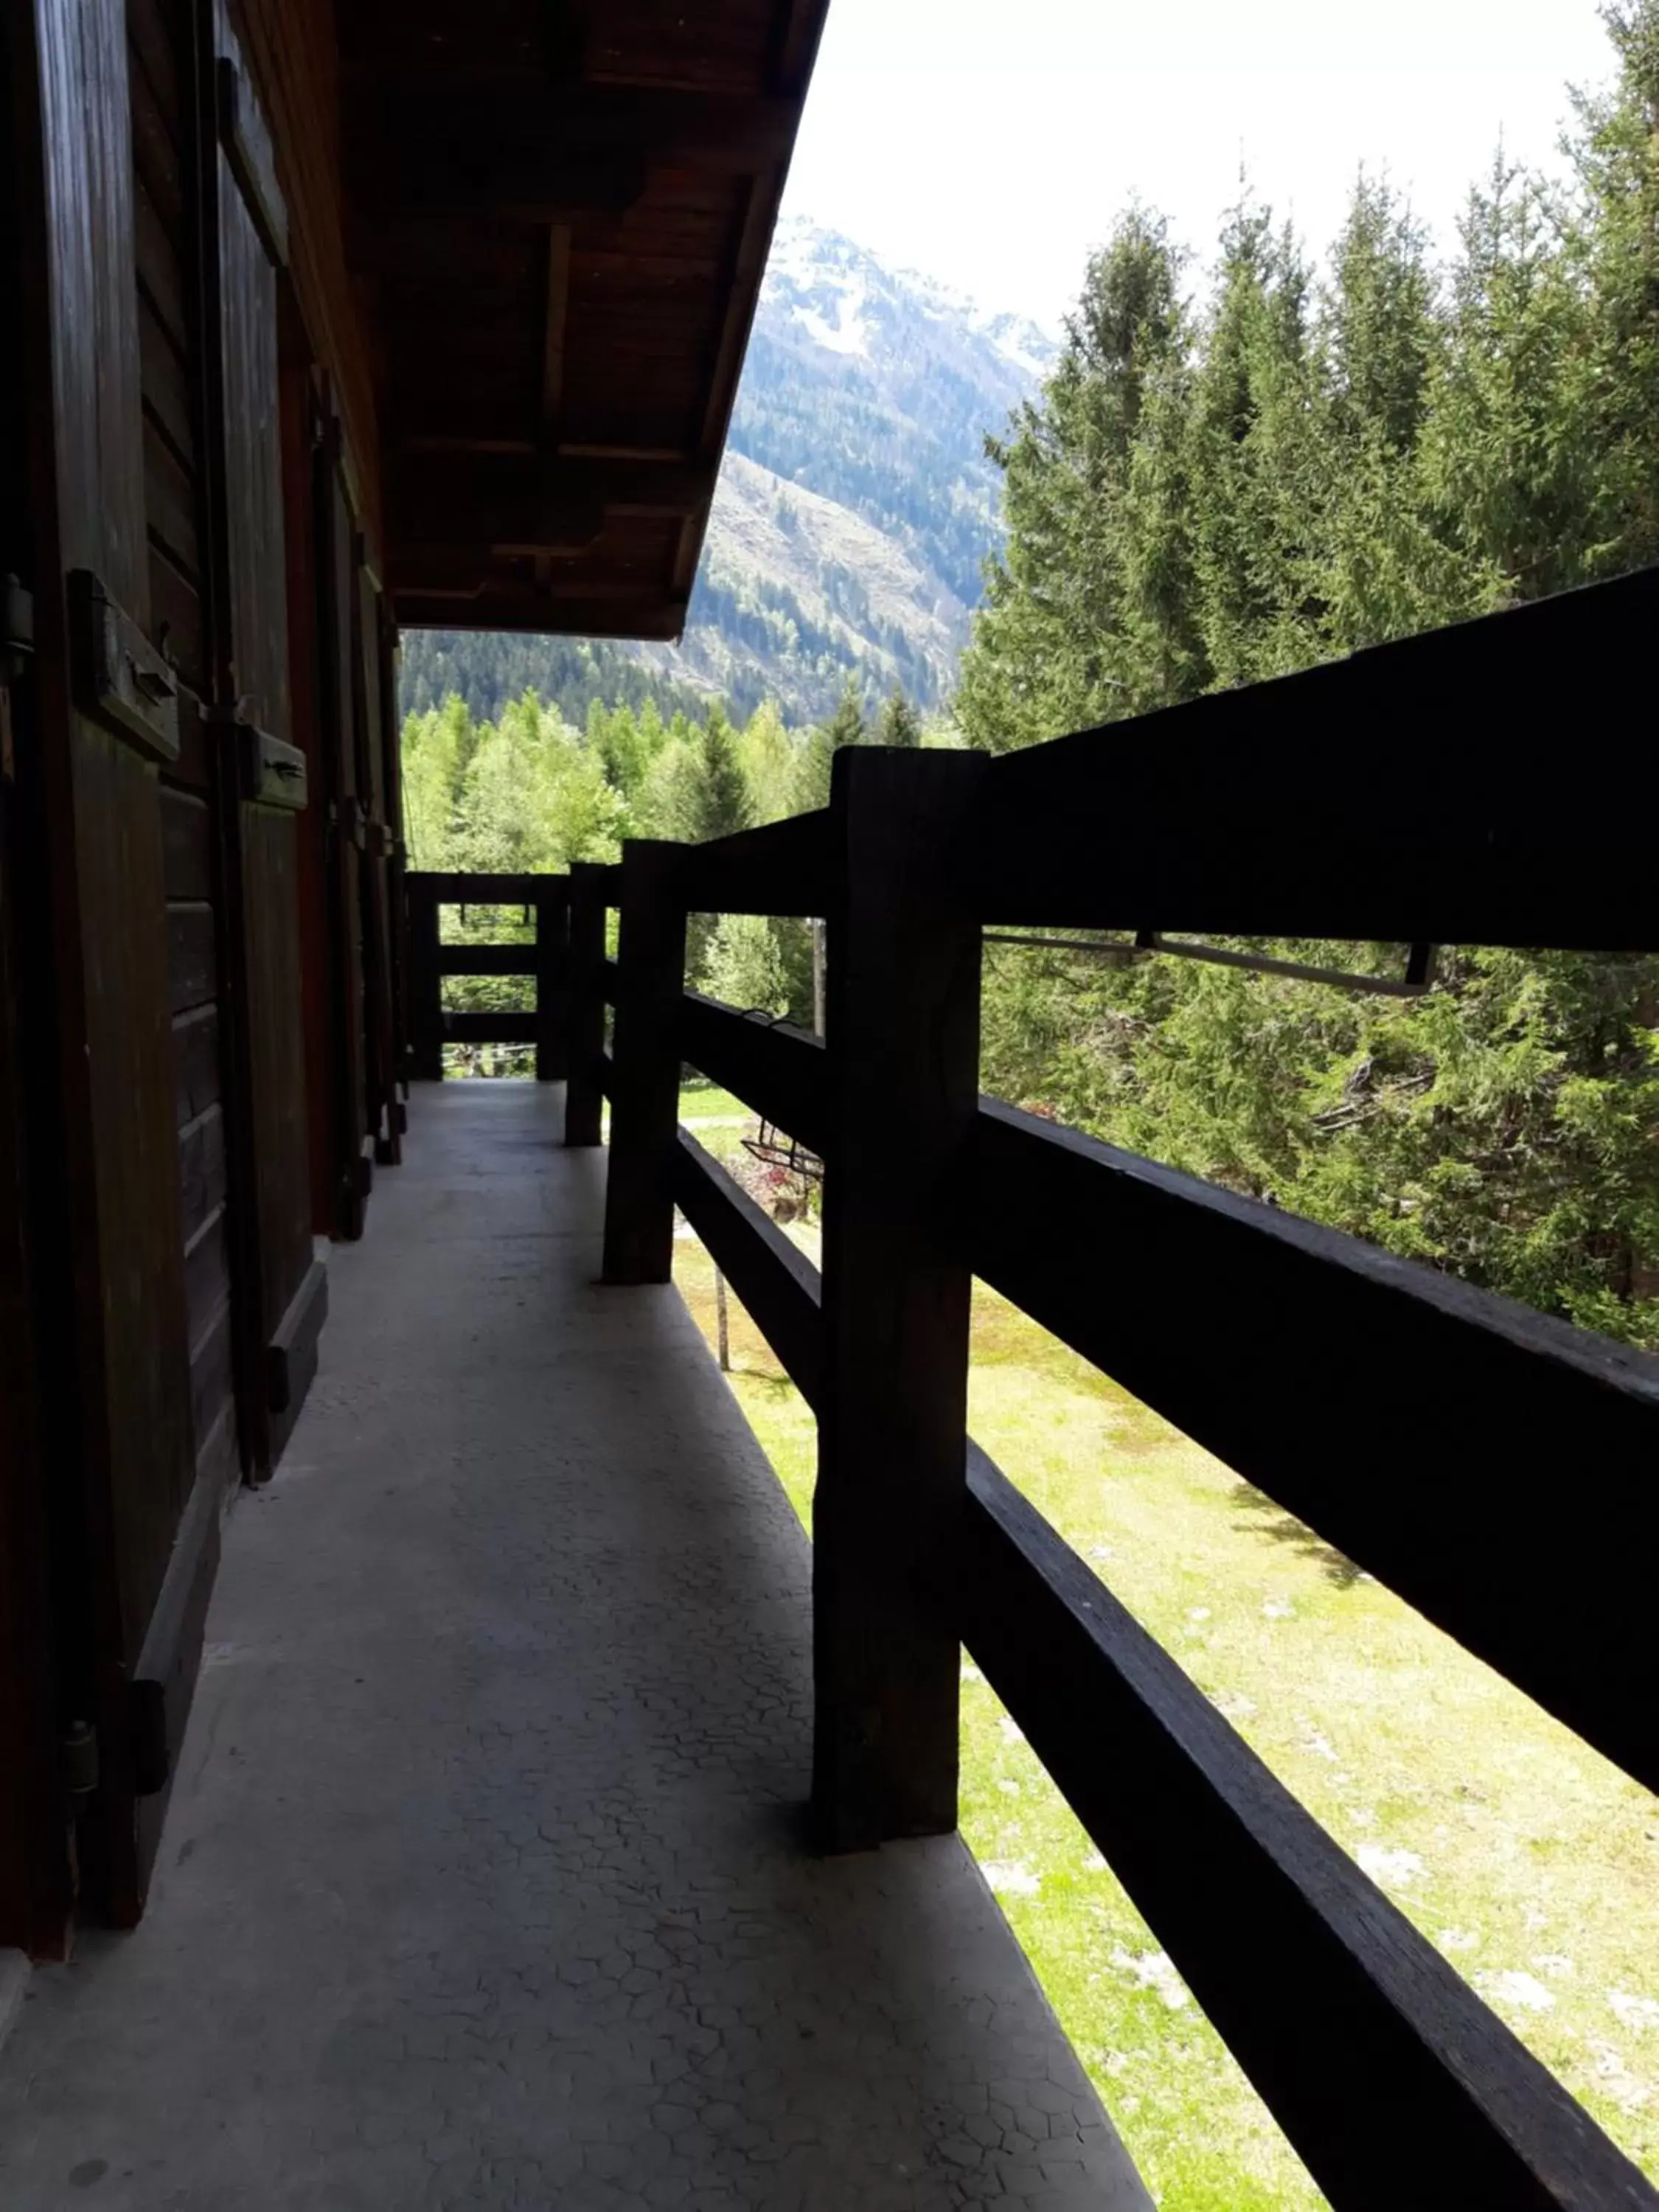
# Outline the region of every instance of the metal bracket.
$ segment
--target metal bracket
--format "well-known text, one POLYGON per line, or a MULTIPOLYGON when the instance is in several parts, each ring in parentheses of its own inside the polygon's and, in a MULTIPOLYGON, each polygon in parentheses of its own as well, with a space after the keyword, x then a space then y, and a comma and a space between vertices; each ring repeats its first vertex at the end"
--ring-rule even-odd
POLYGON ((238 739, 242 757, 244 795, 257 803, 296 811, 304 810, 307 800, 307 763, 302 750, 250 724, 238 724, 238 739))
POLYGON ((133 620, 113 602, 93 572, 76 569, 68 579, 74 686, 79 709, 161 762, 173 763, 179 758, 178 680, 172 668, 133 620))

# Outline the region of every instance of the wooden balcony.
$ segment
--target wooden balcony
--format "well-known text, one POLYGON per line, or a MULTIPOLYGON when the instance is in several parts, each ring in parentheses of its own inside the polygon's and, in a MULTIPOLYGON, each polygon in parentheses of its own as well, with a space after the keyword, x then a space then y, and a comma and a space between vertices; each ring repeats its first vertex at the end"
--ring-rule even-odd
POLYGON ((572 1143, 598 1142, 602 1094, 612 1105, 603 1272, 613 1285, 667 1284, 677 1207, 698 1232, 818 1419, 813 1583, 813 1824, 820 1846, 851 1850, 955 1828, 960 1650, 977 1662, 1338 2209, 1653 2206, 1655 2190, 1292 1796, 966 1434, 968 1299, 977 1274, 1464 1644, 1648 1788, 1659 1782, 1659 1660, 1648 1623, 1658 1515, 1659 1361, 976 1095, 980 934, 989 923, 1249 935, 1645 949, 1659 942, 1659 906, 1642 843, 1656 791, 1651 750, 1629 745, 1642 638, 1659 619, 1659 572, 1651 572, 1006 759, 854 750, 839 755, 827 810, 701 848, 632 842, 619 868, 576 870, 558 921, 557 989, 537 1018, 558 1025, 572 1143), (828 1045, 683 990, 686 917, 699 911, 825 915, 830 929, 828 1045), (700 1068, 825 1161, 823 1278, 674 1122, 683 1065, 700 1068), (1440 764, 1431 799, 1376 781, 1384 738, 1407 727, 1440 764), (1525 769, 1563 727, 1605 732, 1602 762, 1565 785, 1525 769), (1593 1484, 1596 1510, 1563 1517, 1535 1508, 1569 1463, 1593 1484), (619 958, 605 957, 610 908, 620 908, 619 958))
POLYGON ((1338 2212, 1638 2212, 1659 2195, 976 1446, 966 1430, 969 1288, 983 1279, 1650 1789, 1659 1781, 1659 1652, 1650 1632, 1659 1361, 977 1095, 980 944, 987 927, 1118 928, 1156 947, 1175 932, 1635 949, 1659 947, 1650 847, 1659 787, 1644 720, 1659 570, 1007 759, 860 748, 839 754, 825 811, 699 848, 632 841, 619 864, 549 878, 407 878, 408 1146, 368 1240, 337 1251, 319 1376, 274 1484, 232 1518, 148 1917, 40 1974, 0 2081, 9 2206, 58 2206, 67 2182, 133 2211, 164 2202, 882 2207, 1142 2205, 1147 2199, 955 1832, 962 1653, 975 1660, 1338 2212), (677 1212, 696 1231, 818 1419, 811 1553, 670 1285, 677 1212), (829 944, 825 1042, 685 991, 687 918, 728 912, 824 916, 829 944), (676 1124, 689 1062, 825 1163, 822 1275, 676 1124), (444 972, 535 978, 534 1008, 504 1018, 542 1083, 441 1085, 444 972), (533 942, 446 949, 440 909, 470 898, 532 908, 533 942), (1439 763, 1431 796, 1376 780, 1386 737, 1406 728, 1439 763), (1565 729, 1586 732, 1571 780, 1533 770, 1565 729), (1539 1510, 1570 1465, 1578 1510, 1539 1510))

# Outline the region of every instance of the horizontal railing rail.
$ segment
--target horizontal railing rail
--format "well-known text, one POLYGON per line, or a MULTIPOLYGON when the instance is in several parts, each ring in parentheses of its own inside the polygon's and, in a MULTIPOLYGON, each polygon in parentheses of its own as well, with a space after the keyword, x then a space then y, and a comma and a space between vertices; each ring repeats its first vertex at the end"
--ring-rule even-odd
POLYGON ((1624 578, 1000 757, 984 775, 956 856, 962 896, 986 923, 1394 943, 1500 945, 1610 951, 1652 945, 1656 909, 1650 825, 1659 817, 1659 748, 1634 736, 1650 715, 1648 641, 1659 633, 1659 568, 1624 578))
POLYGON ((410 871, 405 878, 419 899, 463 907, 519 906, 532 910, 544 899, 563 903, 568 897, 568 879, 564 875, 531 872, 410 871))
POLYGON ((1398 2212, 1399 2207, 1619 2207, 1651 2204, 1653 2192, 1572 2099, 1279 1783, 1195 1685, 984 1455, 970 1450, 961 1543, 953 1560, 953 1589, 967 1648, 1334 2204, 1361 2212, 1398 2212))
POLYGON ((673 1188, 675 1201, 811 1407, 817 1408, 821 1388, 821 1298, 817 1270, 763 1209, 737 1185, 687 1130, 681 1129, 677 1142, 673 1188))
POLYGON ((1659 1553, 1659 1361, 1345 1236, 989 1101, 978 1114, 957 1218, 974 1273, 1514 1681, 1651 1789, 1659 1787, 1659 1642, 1651 1632, 1651 1567, 1659 1553), (1549 1508, 1566 1468, 1575 1469, 1573 1511, 1549 1508))
POLYGON ((821 1039, 788 1024, 754 1018, 696 993, 686 992, 680 1009, 679 1044, 681 1059, 735 1095, 763 1121, 785 1132, 822 1158, 828 1149, 827 1057, 821 1039))
POLYGON ((966 1435, 970 1284, 979 1276, 1649 1786, 1659 1785, 1659 1660, 1647 1587, 1659 1532, 1659 1361, 976 1094, 980 933, 988 925, 1124 929, 1153 949, 1163 930, 1398 945, 1465 943, 1659 951, 1650 842, 1659 772, 1642 722, 1659 571, 1001 759, 854 748, 837 755, 827 811, 696 848, 633 842, 620 867, 577 867, 570 879, 571 1053, 567 1141, 595 1144, 611 1102, 604 1271, 611 1283, 668 1280, 678 1206, 818 1419, 814 1517, 814 1803, 824 1841, 840 1848, 955 1825, 961 1644, 964 1643, 1338 2209, 1659 2207, 1659 2194, 1253 1753, 1211 1702, 966 1435), (827 1042, 684 990, 687 916, 725 912, 823 917, 829 931, 827 1042), (823 1273, 678 1123, 684 1066, 696 1066, 823 1163, 823 1273), (1526 772, 1579 731, 1571 774, 1526 772))
POLYGON ((688 911, 787 916, 818 916, 827 912, 833 877, 831 856, 831 818, 828 810, 820 810, 702 845, 683 848, 681 890, 688 911))

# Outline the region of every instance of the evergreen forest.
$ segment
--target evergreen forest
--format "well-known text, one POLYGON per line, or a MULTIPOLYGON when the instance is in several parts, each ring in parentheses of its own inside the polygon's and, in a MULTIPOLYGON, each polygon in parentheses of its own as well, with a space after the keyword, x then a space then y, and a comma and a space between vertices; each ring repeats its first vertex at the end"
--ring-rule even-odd
MULTIPOLYGON (((834 750, 852 743, 969 744, 998 754, 1659 561, 1659 0, 1610 7, 1608 82, 1574 95, 1564 173, 1547 179, 1496 159, 1468 196, 1454 252, 1444 261, 1387 176, 1358 177, 1342 233, 1323 264, 1244 188, 1210 258, 1198 262, 1152 209, 1124 210, 1088 266, 1059 356, 1039 390, 986 437, 1003 505, 949 711, 848 676, 822 720, 793 726, 774 699, 708 703, 601 647, 572 645, 554 699, 514 684, 514 641, 500 641, 500 688, 468 705, 423 661, 405 696, 405 798, 411 866, 521 870, 615 857, 628 834, 703 839, 824 802, 834 750)), ((1064 950, 988 945, 986 952, 984 1086, 1122 1144, 1630 1341, 1659 1347, 1659 958, 1441 947, 1432 988, 1401 1000, 1154 956, 1120 966, 1064 950)), ((811 1018, 811 960, 804 925, 706 917, 693 932, 694 981, 731 1002, 811 1018)), ((1562 733, 1560 755, 1515 760, 1516 775, 1595 775, 1605 757, 1612 808, 1618 762, 1639 733, 1591 727, 1562 733)), ((1404 948, 1233 941, 1237 947, 1331 967, 1397 969, 1404 948)), ((1431 759, 1415 763, 1426 807, 1435 789, 1431 759)))

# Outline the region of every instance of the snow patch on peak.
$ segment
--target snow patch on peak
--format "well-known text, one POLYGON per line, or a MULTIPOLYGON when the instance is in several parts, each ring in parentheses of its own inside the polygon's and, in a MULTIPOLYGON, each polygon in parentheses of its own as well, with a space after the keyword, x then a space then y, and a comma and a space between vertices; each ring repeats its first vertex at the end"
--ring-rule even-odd
POLYGON ((834 288, 836 321, 832 325, 816 306, 796 301, 791 310, 793 318, 819 345, 842 355, 869 356, 869 332, 860 313, 866 300, 866 288, 860 279, 853 278, 834 288))
POLYGON ((1025 374, 1039 380, 1048 375, 1054 366, 1059 349, 1054 341, 1029 319, 1009 313, 975 318, 973 326, 994 346, 997 352, 1025 374))

